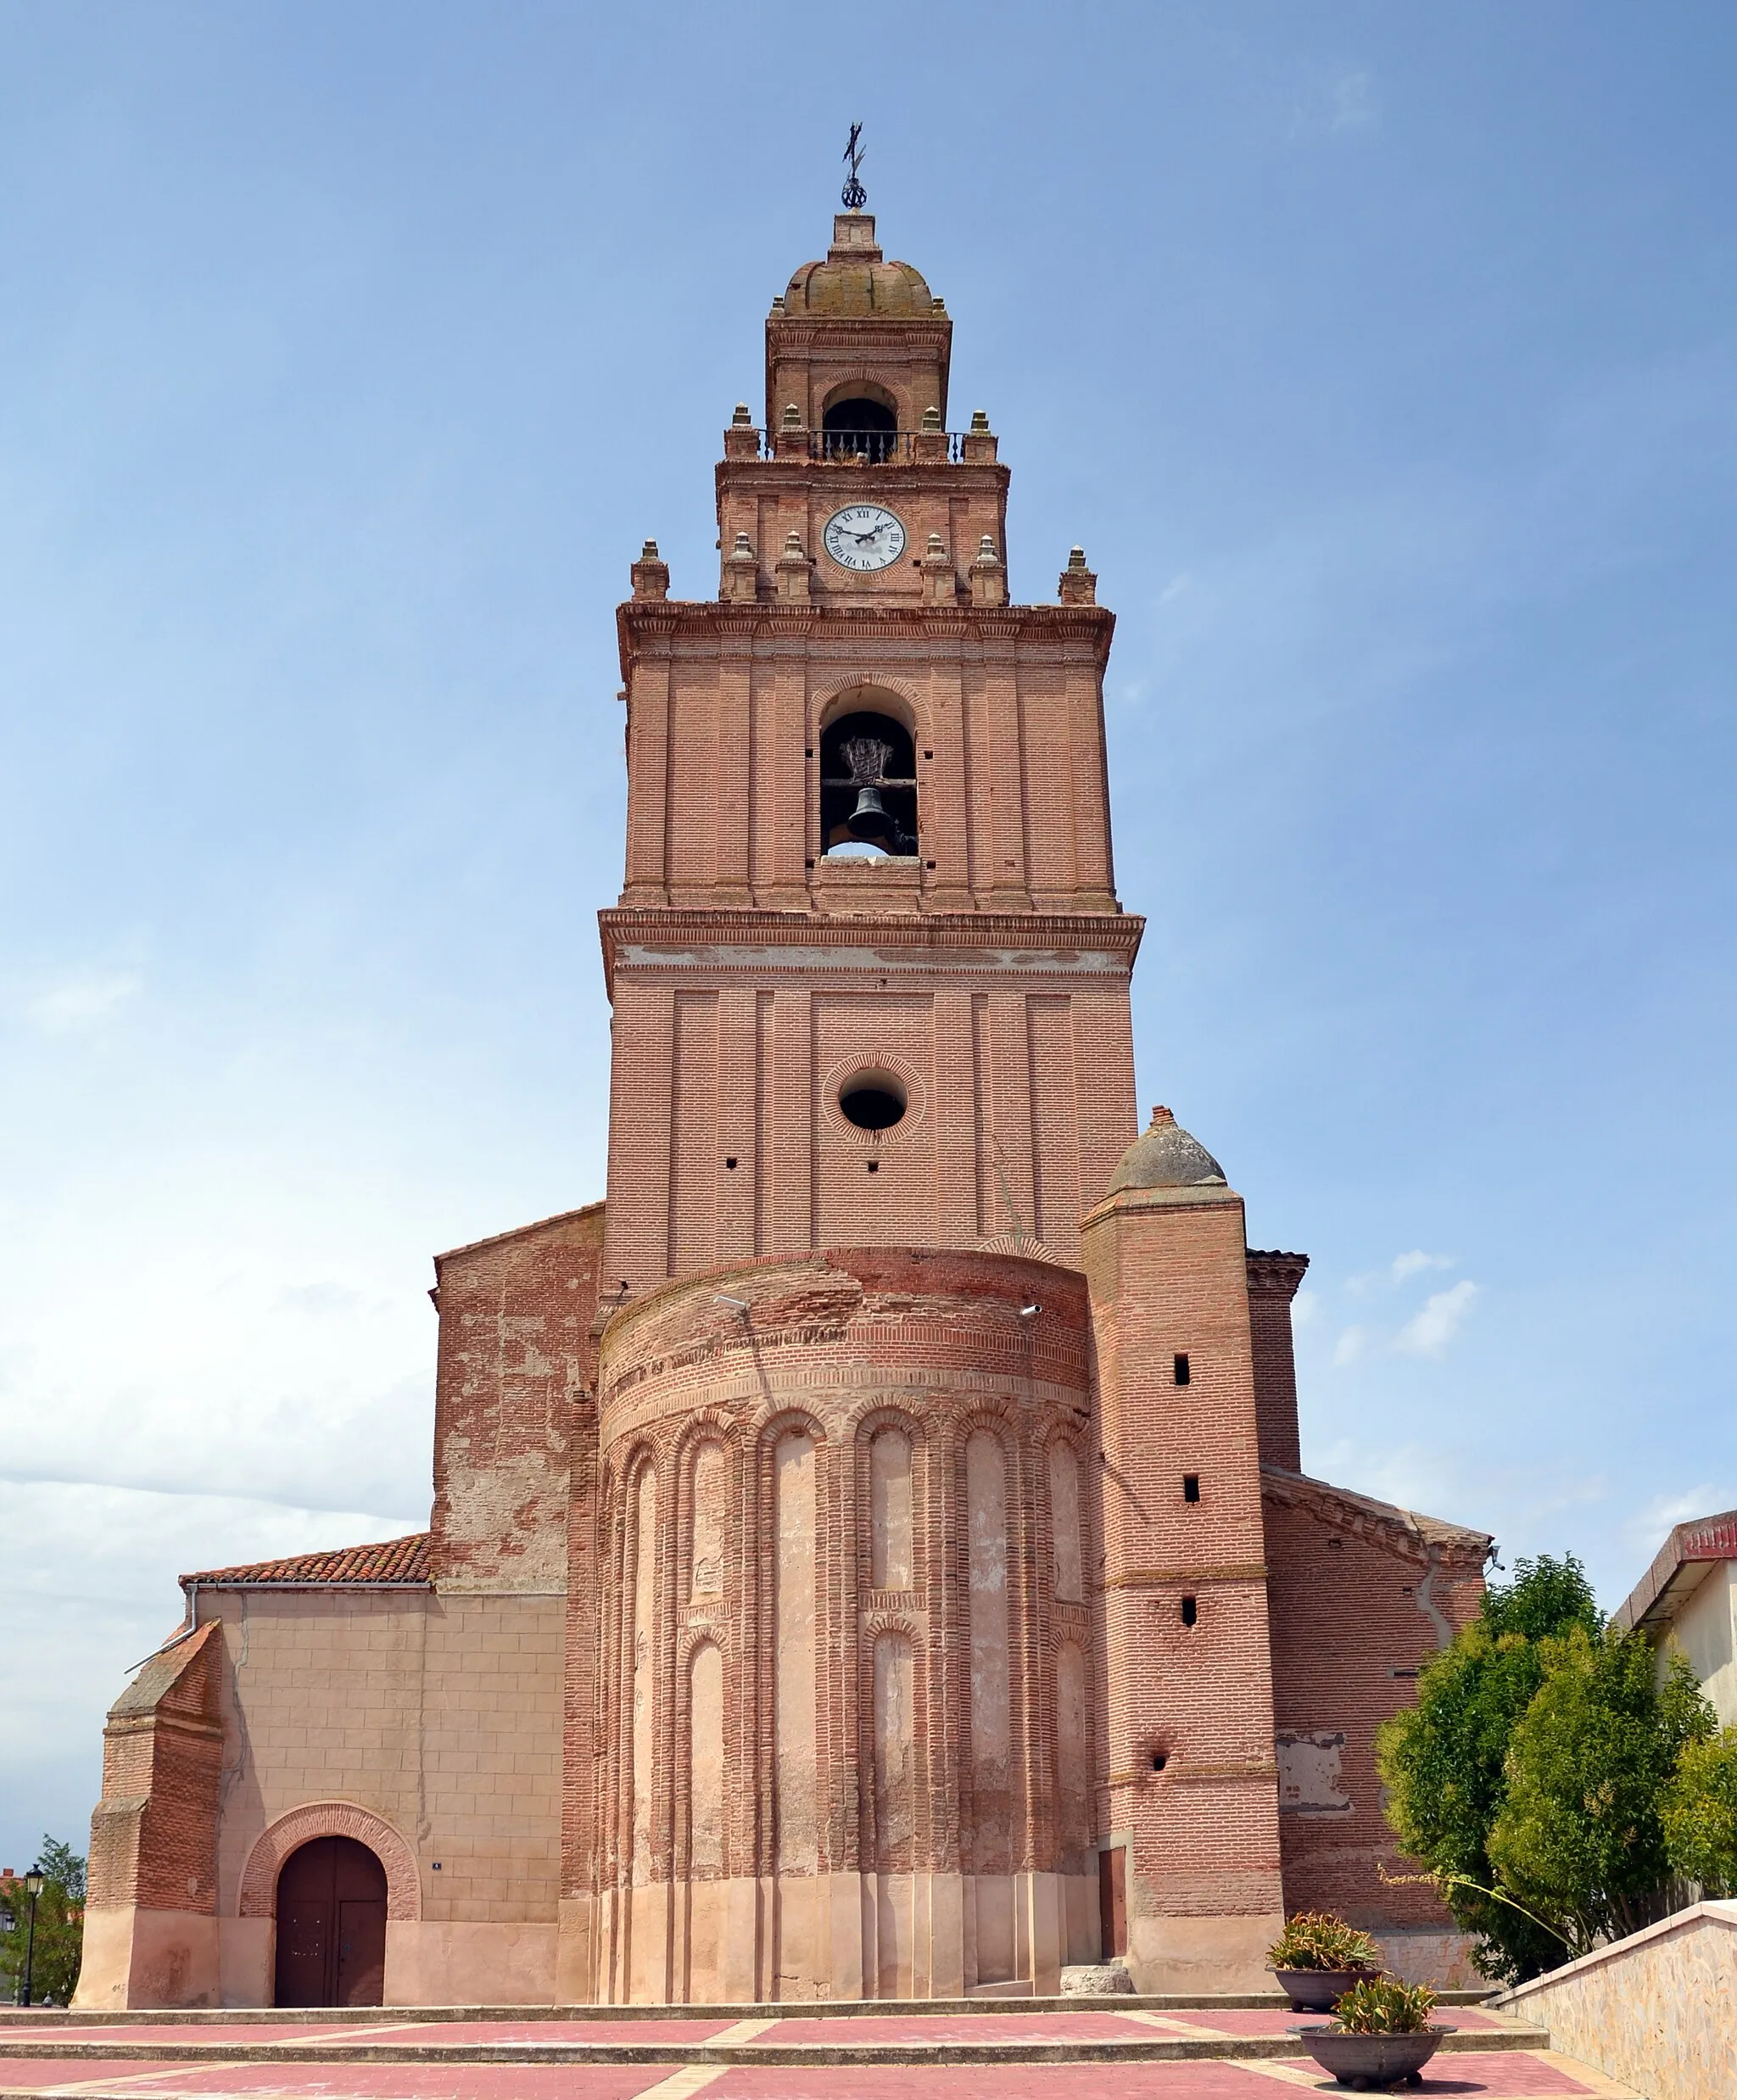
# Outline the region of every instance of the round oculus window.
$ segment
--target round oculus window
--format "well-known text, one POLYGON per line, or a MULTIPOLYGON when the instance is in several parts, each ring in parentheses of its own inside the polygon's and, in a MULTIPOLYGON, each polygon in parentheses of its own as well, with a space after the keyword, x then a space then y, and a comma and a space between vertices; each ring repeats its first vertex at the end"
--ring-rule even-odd
POLYGON ((841 1111, 850 1123, 863 1131, 880 1131, 894 1126, 904 1117, 908 1102, 905 1086, 894 1074, 880 1070, 865 1070, 852 1074, 841 1083, 838 1097, 841 1111))

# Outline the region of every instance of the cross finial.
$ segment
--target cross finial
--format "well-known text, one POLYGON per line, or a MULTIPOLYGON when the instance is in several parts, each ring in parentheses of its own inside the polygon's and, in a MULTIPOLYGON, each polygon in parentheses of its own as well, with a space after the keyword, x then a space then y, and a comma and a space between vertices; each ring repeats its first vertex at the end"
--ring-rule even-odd
POLYGON ((841 193, 841 202, 848 211, 860 211, 867 202, 866 191, 859 180, 859 168, 866 152, 859 143, 863 125, 854 121, 851 126, 847 143, 843 158, 849 165, 849 175, 841 193))

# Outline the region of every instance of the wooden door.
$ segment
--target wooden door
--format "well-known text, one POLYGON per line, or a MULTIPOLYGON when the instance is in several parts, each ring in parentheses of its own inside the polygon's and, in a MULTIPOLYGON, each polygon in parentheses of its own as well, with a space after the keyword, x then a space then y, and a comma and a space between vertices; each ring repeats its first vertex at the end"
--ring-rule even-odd
POLYGON ((280 1872, 277 1889, 275 2002, 279 2006, 373 2005, 383 2003, 387 1893, 384 1868, 372 1851, 354 1840, 333 1836, 314 1840, 293 1853, 280 1872))
POLYGON ((1125 1872, 1126 1848, 1119 1845, 1099 1851, 1100 1959, 1107 1960, 1127 1952, 1125 1901, 1125 1872))

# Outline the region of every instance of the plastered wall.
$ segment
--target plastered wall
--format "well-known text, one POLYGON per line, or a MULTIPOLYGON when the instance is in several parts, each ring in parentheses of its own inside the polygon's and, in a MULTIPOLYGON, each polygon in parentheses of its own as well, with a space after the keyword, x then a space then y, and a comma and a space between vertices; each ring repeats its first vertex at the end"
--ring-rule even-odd
MULTIPOLYGON (((458 1987, 461 1999, 475 2002, 480 1981, 498 1969, 489 1945, 519 1950, 499 1976, 512 2001, 553 1997, 559 1880, 564 1600, 561 1596, 351 1589, 343 1592, 202 1593, 201 1615, 221 1617, 224 1745, 218 1870, 222 1916, 237 1917, 243 1872, 256 1840, 275 1820, 308 1802, 352 1801, 382 1817, 409 1845, 417 1865, 422 1931, 398 1933, 400 1962, 414 1963, 426 1989, 440 1982, 438 1958, 415 1943, 462 1945, 448 1928, 513 1928, 494 1935, 470 1934, 471 1959, 484 1963, 458 1987)), ((224 1980, 229 2002, 271 2002, 269 1973, 234 1973, 224 1980)), ((241 1969, 268 1961, 269 1945, 242 1933, 241 1969)))

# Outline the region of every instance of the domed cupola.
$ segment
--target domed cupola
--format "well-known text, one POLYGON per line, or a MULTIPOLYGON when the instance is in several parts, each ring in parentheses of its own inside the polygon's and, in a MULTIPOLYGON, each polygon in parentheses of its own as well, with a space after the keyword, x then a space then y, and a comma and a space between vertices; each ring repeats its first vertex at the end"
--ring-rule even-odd
MULTIPOLYGON (((884 442, 843 448, 873 462, 903 458, 896 438, 944 430, 952 324, 942 302, 914 265, 886 259, 876 239, 875 218, 860 209, 835 215, 833 239, 824 260, 802 264, 773 304, 767 324, 767 430, 774 448, 809 456, 808 432, 878 433, 884 442)), ((838 457, 838 448, 821 446, 817 457, 838 457)))
POLYGON ((1154 1107, 1149 1127, 1123 1155, 1112 1176, 1107 1194, 1113 1195, 1123 1191, 1226 1185, 1223 1170, 1201 1144, 1178 1125, 1168 1107, 1154 1107))
POLYGON ((836 220, 835 240, 824 260, 804 264, 791 277, 783 303, 785 316, 894 319, 927 318, 936 304, 924 276, 910 264, 886 260, 874 237, 874 220, 865 214, 842 214, 836 220))

